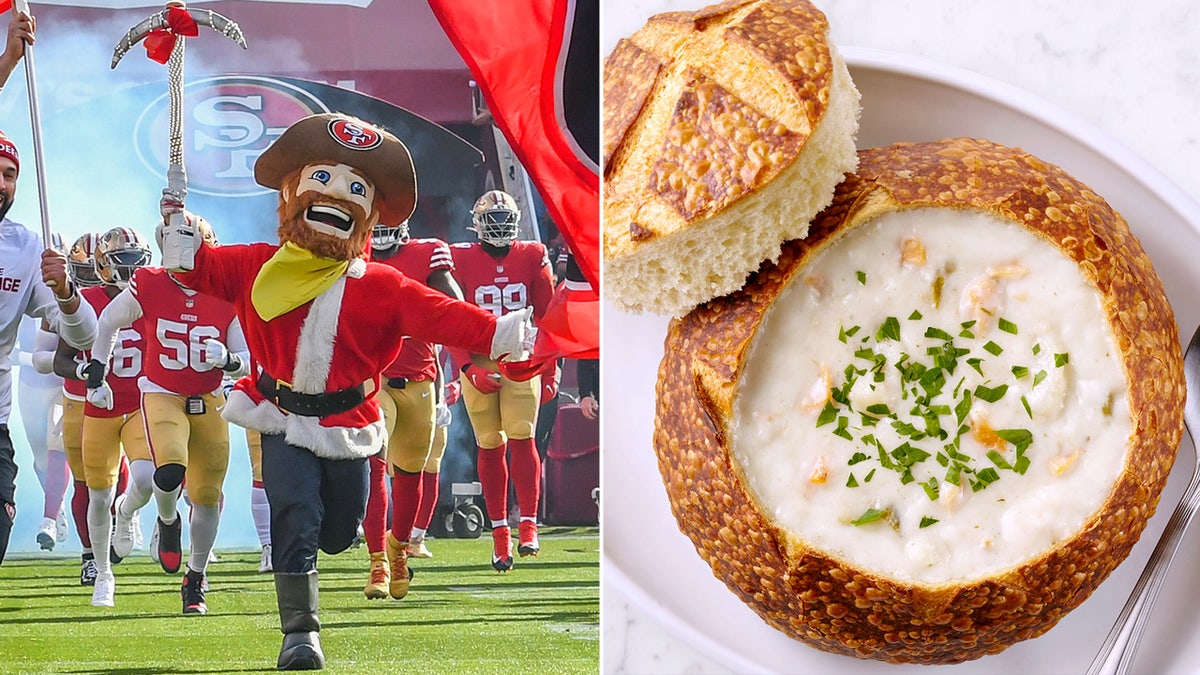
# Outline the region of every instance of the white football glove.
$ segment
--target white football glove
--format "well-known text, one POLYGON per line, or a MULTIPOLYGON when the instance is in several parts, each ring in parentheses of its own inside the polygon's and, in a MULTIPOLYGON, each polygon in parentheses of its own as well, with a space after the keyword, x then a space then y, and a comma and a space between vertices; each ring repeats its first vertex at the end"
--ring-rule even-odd
POLYGON ((184 210, 183 200, 185 195, 166 187, 160 202, 160 210, 164 222, 157 227, 156 238, 162 251, 162 265, 169 270, 180 271, 188 271, 194 267, 194 257, 198 244, 196 228, 192 222, 193 216, 184 210))
POLYGON ((87 390, 87 400, 94 406, 107 410, 112 410, 114 404, 113 397, 113 392, 110 386, 106 382, 102 382, 99 387, 87 390))
POLYGON ((491 352, 490 357, 497 360, 514 362, 527 360, 531 357, 536 337, 537 330, 532 321, 533 307, 526 307, 525 309, 510 313, 498 318, 491 346, 491 352))
POLYGON ((437 426, 442 428, 449 427, 453 418, 451 408, 444 403, 439 403, 436 405, 435 418, 435 422, 437 426))
POLYGON ((203 358, 203 362, 213 365, 214 367, 224 369, 228 362, 230 354, 226 346, 221 341, 214 339, 210 339, 205 342, 205 349, 203 358))

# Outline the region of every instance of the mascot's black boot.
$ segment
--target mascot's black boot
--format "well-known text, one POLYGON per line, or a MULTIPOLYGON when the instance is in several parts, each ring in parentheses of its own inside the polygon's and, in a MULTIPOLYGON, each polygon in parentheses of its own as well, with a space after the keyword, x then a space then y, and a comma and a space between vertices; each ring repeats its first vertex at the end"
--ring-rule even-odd
POLYGON ((324 668, 325 662, 319 639, 320 622, 318 616, 319 607, 318 576, 315 570, 308 573, 291 574, 278 572, 274 575, 283 641, 277 664, 278 670, 319 670, 324 668))

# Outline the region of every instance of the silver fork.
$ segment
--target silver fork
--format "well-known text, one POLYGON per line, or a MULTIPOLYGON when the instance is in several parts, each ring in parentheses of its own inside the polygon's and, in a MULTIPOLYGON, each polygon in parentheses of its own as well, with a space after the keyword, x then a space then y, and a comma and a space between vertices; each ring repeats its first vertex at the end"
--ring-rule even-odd
MULTIPOLYGON (((1089 675, 1123 675, 1129 672, 1151 611, 1184 534, 1200 506, 1200 449, 1198 449, 1191 479, 1127 601, 1088 670, 1089 675)), ((1187 394, 1183 417, 1194 446, 1200 435, 1200 327, 1191 339, 1184 356, 1184 370, 1187 394)))

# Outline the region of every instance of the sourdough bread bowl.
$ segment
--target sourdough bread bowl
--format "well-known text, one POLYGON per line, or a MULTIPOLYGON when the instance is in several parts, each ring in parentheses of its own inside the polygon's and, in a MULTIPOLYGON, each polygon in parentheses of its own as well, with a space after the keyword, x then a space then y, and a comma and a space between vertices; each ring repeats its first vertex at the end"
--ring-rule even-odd
POLYGON ((807 0, 742 0, 715 5, 696 11, 658 14, 631 37, 620 40, 605 61, 603 83, 604 194, 603 227, 605 296, 623 310, 680 316, 701 302, 738 289, 761 261, 778 257, 782 241, 803 237, 813 216, 828 204, 837 183, 855 166, 859 97, 843 60, 829 40, 826 17, 807 0))
POLYGON ((794 638, 831 652, 895 662, 950 663, 982 657, 1045 632, 1089 595, 1128 554, 1157 505, 1182 434, 1183 375, 1176 323, 1160 282, 1138 240, 1102 198, 1061 170, 1022 151, 974 138, 860 150, 858 168, 838 187, 832 204, 814 220, 805 239, 787 242, 777 263, 767 263, 740 289, 671 322, 658 376, 654 446, 675 519, 718 578, 769 624, 794 638))

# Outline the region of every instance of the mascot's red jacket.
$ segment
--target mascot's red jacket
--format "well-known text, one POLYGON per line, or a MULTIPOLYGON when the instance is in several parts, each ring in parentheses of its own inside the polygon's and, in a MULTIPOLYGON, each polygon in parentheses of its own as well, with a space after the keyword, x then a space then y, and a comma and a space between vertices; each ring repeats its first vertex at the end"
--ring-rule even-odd
POLYGON ((380 388, 379 374, 397 357, 403 334, 477 353, 490 354, 496 326, 495 316, 468 304, 456 301, 409 278, 389 266, 355 259, 341 279, 311 302, 265 322, 250 303, 251 288, 257 273, 280 246, 269 244, 213 246, 205 244, 197 251, 195 270, 176 274, 188 287, 230 301, 237 310, 251 352, 264 372, 301 393, 333 392, 365 383, 366 400, 351 410, 321 418, 289 414, 266 399, 254 383, 255 374, 241 380, 230 397, 223 416, 230 422, 266 433, 285 433, 289 442, 309 449, 318 456, 333 459, 371 456, 383 445, 384 429, 374 393, 380 388))

